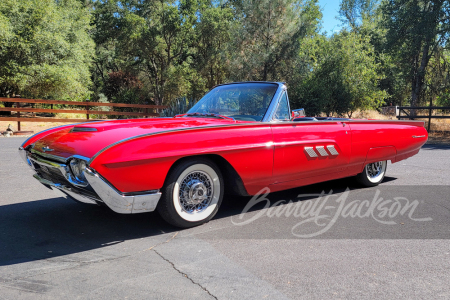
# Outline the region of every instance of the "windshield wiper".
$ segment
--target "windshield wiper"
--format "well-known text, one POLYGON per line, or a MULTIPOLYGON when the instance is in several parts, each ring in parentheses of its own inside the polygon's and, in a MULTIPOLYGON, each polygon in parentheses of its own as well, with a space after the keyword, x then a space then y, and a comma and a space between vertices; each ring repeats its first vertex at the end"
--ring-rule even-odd
POLYGON ((175 115, 174 118, 178 117, 191 116, 196 116, 213 117, 227 119, 235 121, 235 119, 231 117, 224 116, 219 114, 209 113, 199 113, 195 112, 197 113, 189 113, 185 114, 175 115))

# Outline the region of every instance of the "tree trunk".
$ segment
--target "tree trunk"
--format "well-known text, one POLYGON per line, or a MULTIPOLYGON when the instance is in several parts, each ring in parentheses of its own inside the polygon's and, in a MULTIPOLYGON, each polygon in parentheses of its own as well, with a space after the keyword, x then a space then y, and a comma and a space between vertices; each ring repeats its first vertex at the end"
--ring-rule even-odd
MULTIPOLYGON (((423 88, 423 85, 425 80, 425 76, 426 68, 428 64, 430 58, 429 56, 429 52, 431 41, 428 39, 423 47, 421 60, 420 65, 416 71, 412 81, 411 97, 411 101, 410 105, 413 107, 419 105, 419 102, 423 88)), ((416 116, 416 110, 411 108, 411 116, 416 116)))

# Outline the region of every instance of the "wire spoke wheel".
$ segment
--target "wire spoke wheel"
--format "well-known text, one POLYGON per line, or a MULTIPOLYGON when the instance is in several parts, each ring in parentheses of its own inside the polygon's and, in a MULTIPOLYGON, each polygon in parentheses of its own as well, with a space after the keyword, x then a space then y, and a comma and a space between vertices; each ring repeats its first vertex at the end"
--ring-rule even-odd
POLYGON ((367 165, 366 168, 367 175, 371 178, 375 178, 380 175, 380 174, 382 171, 382 162, 376 162, 367 165))
POLYGON ((378 162, 370 163, 365 166, 363 172, 362 172, 356 176, 357 181, 363 185, 366 186, 375 186, 382 182, 384 178, 386 171, 387 165, 387 161, 380 161, 378 162))
POLYGON ((219 168, 211 160, 204 158, 193 158, 179 163, 170 173, 163 188, 163 195, 157 208, 161 216, 168 222, 178 227, 186 228, 196 226, 209 221, 217 212, 222 201, 224 189, 222 175, 219 168))
POLYGON ((212 180, 208 174, 204 172, 200 171, 195 171, 188 174, 182 181, 179 191, 179 197, 180 205, 185 212, 190 213, 197 213, 202 211, 208 207, 212 199, 214 186, 213 188, 212 180))

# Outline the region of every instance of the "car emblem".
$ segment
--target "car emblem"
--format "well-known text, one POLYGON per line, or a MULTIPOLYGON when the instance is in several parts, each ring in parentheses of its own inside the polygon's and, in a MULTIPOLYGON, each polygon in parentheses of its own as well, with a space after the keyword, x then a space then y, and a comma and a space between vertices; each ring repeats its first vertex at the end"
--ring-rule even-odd
POLYGON ((45 152, 50 152, 55 150, 48 147, 49 146, 45 146, 41 149, 45 152))

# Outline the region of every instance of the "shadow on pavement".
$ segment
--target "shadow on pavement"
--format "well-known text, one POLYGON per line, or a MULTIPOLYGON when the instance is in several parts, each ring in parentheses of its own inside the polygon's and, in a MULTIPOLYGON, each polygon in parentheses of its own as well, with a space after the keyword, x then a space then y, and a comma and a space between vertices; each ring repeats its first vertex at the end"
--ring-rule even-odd
MULTIPOLYGON (((167 224, 156 212, 143 214, 129 215, 122 215, 115 213, 104 207, 87 205, 71 202, 62 198, 52 198, 43 200, 0 206, 0 266, 9 265, 66 255, 100 248, 127 240, 145 238, 178 231, 180 230, 167 224)), ((355 191, 355 196, 373 193, 374 189, 363 189, 356 185, 351 177, 270 194, 268 197, 271 203, 284 199, 296 202, 317 198, 317 196, 298 198, 298 194, 318 194, 323 191, 328 192, 332 190, 333 194, 342 193, 348 188, 355 191)), ((212 221, 239 215, 252 197, 236 197, 226 196, 220 210, 212 221)), ((348 234, 349 230, 357 231, 366 226, 371 227, 371 223, 353 223, 356 221, 346 219, 350 227, 342 228, 337 238, 345 237, 350 238, 354 237, 348 234)), ((442 232, 439 236, 448 238, 448 213, 441 217, 442 232)), ((273 219, 267 219, 263 225, 267 233, 278 222, 273 219)), ((425 210, 426 215, 432 215, 442 211, 442 207, 428 206, 431 211, 425 210)), ((372 228, 376 233, 379 229, 392 231, 386 225, 379 225, 382 227, 372 228)), ((261 205, 253 206, 250 212, 260 210, 265 206, 261 205)), ((230 235, 236 235, 236 228, 229 228, 230 235)), ((286 220, 286 224, 277 224, 284 229, 291 220, 286 220)), ((392 177, 385 177, 386 181, 396 180, 392 177)), ((413 231, 411 237, 421 238, 413 231)), ((448 187, 444 188, 441 193, 448 193, 448 187)), ((414 193, 408 186, 404 190, 414 193)), ((386 186, 386 194, 392 187, 386 186)), ((402 238, 401 231, 398 238, 402 238)), ((419 229, 423 232, 424 228, 419 229)), ((407 238, 410 236, 402 235, 407 238)), ((289 231, 286 236, 290 235, 289 231)))
POLYGON ((426 144, 422 146, 422 149, 433 150, 450 150, 450 145, 446 144, 426 144))
MULTIPOLYGON (((51 198, 43 200, 0 206, 0 265, 7 265, 48 258, 80 252, 107 246, 122 241, 147 237, 178 231, 179 229, 168 224, 161 218, 157 212, 132 215, 123 215, 115 213, 104 207, 83 204, 69 201, 62 198, 51 198)), ((276 201, 280 199, 295 199, 299 193, 319 193, 324 190, 336 189, 336 192, 343 192, 348 184, 348 179, 343 179, 296 189, 270 194, 269 199, 276 201)), ((242 197, 226 196, 220 210, 215 219, 227 218, 233 215, 240 214, 251 197, 242 197)), ((251 211, 257 210, 263 207, 254 206, 251 211)), ((307 197, 300 200, 307 200, 307 197)))

